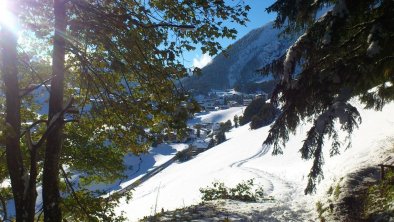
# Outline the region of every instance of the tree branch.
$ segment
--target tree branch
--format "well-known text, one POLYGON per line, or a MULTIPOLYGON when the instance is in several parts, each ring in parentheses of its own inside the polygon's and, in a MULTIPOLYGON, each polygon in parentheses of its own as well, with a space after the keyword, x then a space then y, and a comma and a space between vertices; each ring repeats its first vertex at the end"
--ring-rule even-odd
POLYGON ((46 82, 47 83, 54 77, 50 77, 52 78, 47 79, 40 83, 36 85, 32 85, 32 86, 25 89, 22 89, 20 92, 20 97, 23 97, 27 95, 33 91, 37 89, 43 85, 46 87, 47 87, 47 86, 46 82))
POLYGON ((60 112, 54 115, 52 119, 50 120, 49 121, 47 129, 43 135, 37 143, 33 143, 33 147, 34 146, 38 147, 41 146, 51 131, 57 123, 61 120, 63 121, 63 118, 62 118, 64 114, 71 106, 74 100, 75 99, 71 98, 70 99, 64 109, 60 112))
MULTIPOLYGON (((42 83, 46 81, 47 80, 43 80, 38 73, 31 65, 31 64, 27 62, 22 59, 18 60, 21 61, 23 64, 24 65, 29 69, 30 69, 33 74, 37 76, 37 77, 42 83)), ((47 84, 44 84, 45 87, 50 94, 50 89, 47 84)), ((54 77, 53 75, 52 78, 54 77)))
POLYGON ((29 131, 36 126, 41 123, 46 123, 49 121, 45 120, 38 120, 36 121, 30 125, 27 129, 22 132, 19 138, 21 138, 29 131))
POLYGON ((194 29, 197 27, 193 25, 179 25, 168 23, 163 23, 151 24, 149 25, 141 23, 138 21, 134 19, 133 18, 133 23, 141 27, 145 28, 149 28, 166 27, 173 27, 183 29, 189 30, 194 29))
POLYGON ((63 177, 65 180, 65 181, 71 192, 71 194, 75 199, 81 210, 82 210, 85 215, 86 213, 87 218, 91 218, 91 217, 89 213, 84 206, 80 201, 74 189, 73 184, 69 180, 67 176, 67 174, 64 169, 63 166, 60 166, 60 169, 63 175, 63 177))
POLYGON ((3 212, 3 216, 2 220, 4 221, 8 221, 7 208, 6 199, 0 192, 0 201, 2 206, 3 212))

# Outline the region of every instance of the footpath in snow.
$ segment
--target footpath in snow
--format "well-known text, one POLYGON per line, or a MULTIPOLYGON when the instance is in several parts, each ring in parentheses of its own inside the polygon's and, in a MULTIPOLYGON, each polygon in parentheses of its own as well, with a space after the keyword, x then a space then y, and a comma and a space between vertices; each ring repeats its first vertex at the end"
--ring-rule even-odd
MULTIPOLYGON (((328 152, 329 147, 325 147, 325 163, 324 168, 325 178, 318 186, 317 194, 305 196, 303 192, 307 182, 307 176, 312 163, 308 161, 301 160, 299 151, 306 132, 309 128, 309 124, 300 126, 297 135, 291 136, 283 155, 272 156, 270 148, 261 145, 268 132, 269 127, 264 127, 257 130, 250 130, 248 125, 236 128, 226 134, 228 140, 221 144, 201 154, 189 161, 181 163, 175 162, 162 171, 139 186, 135 188, 132 199, 128 204, 122 203, 118 210, 124 211, 130 221, 135 221, 139 218, 164 210, 172 210, 200 203, 201 199, 200 188, 210 186, 215 181, 224 182, 226 186, 231 187, 244 180, 254 178, 256 183, 262 185, 267 195, 274 197, 275 202, 257 204, 251 210, 251 205, 238 203, 225 205, 231 210, 245 214, 258 212, 262 217, 267 214, 280 221, 315 221, 315 202, 324 194, 334 181, 357 169, 363 164, 375 164, 374 157, 378 156, 376 150, 394 133, 394 104, 388 104, 381 113, 373 110, 364 110, 359 107, 363 120, 359 129, 353 133, 353 147, 341 153, 341 155, 330 158, 328 152)), ((197 122, 203 119, 232 119, 230 115, 226 116, 225 112, 218 111, 203 116, 199 116, 197 122)))

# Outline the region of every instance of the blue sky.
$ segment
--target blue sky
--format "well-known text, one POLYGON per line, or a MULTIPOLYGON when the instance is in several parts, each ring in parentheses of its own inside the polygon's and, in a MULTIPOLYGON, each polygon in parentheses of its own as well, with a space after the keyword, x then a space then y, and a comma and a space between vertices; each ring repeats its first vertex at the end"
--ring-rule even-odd
MULTIPOLYGON (((251 8, 248 16, 250 21, 244 26, 239 25, 231 23, 225 24, 230 27, 235 28, 238 32, 236 40, 230 39, 218 39, 218 40, 224 48, 233 43, 237 40, 241 38, 249 32, 254 29, 260 27, 270 21, 274 20, 275 16, 273 13, 269 14, 264 10, 271 5, 276 1, 273 0, 245 0, 246 4, 248 4, 251 8)), ((197 51, 185 52, 183 54, 186 67, 193 67, 193 59, 195 65, 198 64, 202 66, 211 60, 211 57, 207 55, 202 55, 202 52, 199 50, 195 50, 197 51)))

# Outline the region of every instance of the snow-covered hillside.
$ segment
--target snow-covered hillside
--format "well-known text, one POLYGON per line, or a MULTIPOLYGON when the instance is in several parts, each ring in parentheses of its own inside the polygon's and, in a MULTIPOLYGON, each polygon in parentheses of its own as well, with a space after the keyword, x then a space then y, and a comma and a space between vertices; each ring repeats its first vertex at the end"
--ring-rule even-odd
MULTIPOLYGON (((315 203, 321 196, 325 194, 329 186, 336 180, 357 169, 361 166, 376 165, 382 152, 382 146, 389 136, 393 136, 394 128, 394 103, 387 105, 381 113, 371 110, 363 110, 355 100, 354 104, 358 107, 363 118, 363 122, 358 130, 354 131, 352 148, 342 152, 341 155, 330 158, 328 152, 325 152, 325 163, 324 168, 325 178, 318 186, 318 192, 311 196, 305 196, 303 191, 306 185, 311 162, 301 160, 299 150, 309 125, 308 122, 299 127, 297 135, 291 137, 284 151, 284 155, 272 156, 269 147, 262 146, 262 142, 268 132, 269 127, 264 127, 257 130, 250 130, 248 125, 233 129, 227 135, 227 141, 197 156, 192 160, 181 163, 176 162, 139 186, 133 192, 133 198, 128 204, 123 202, 117 211, 125 211, 130 221, 135 221, 139 218, 152 214, 156 211, 175 209, 199 203, 201 196, 199 188, 209 186, 214 181, 222 181, 228 186, 232 186, 244 180, 255 178, 255 182, 262 185, 267 195, 272 195, 276 200, 272 203, 258 203, 254 209, 240 205, 233 206, 232 210, 243 212, 253 210, 253 214, 260 214, 261 218, 268 214, 273 218, 280 221, 315 221, 315 203)), ((206 119, 232 119, 233 112, 214 112, 203 117, 206 119)))
POLYGON ((192 77, 183 81, 186 88, 198 90, 232 88, 236 85, 244 84, 247 82, 261 82, 264 80, 270 79, 272 77, 266 77, 264 78, 257 73, 256 70, 271 62, 281 56, 294 41, 294 39, 290 37, 278 37, 282 30, 273 28, 273 21, 257 29, 253 30, 229 47, 226 51, 226 53, 222 53, 215 57, 211 63, 202 69, 202 75, 198 77, 192 77))

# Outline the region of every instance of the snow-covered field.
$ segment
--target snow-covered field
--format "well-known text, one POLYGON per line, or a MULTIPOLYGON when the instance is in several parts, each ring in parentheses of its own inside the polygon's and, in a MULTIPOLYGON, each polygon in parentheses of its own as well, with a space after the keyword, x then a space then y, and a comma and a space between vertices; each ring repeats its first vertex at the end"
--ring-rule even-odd
POLYGON ((200 123, 216 123, 225 122, 229 120, 233 121, 233 117, 236 115, 238 116, 242 115, 244 110, 247 107, 233 107, 224 110, 220 110, 211 112, 205 112, 199 113, 192 119, 188 121, 188 125, 192 125, 200 123))
MULTIPOLYGON (((360 128, 353 133, 353 147, 341 153, 341 155, 330 158, 328 152, 329 147, 325 146, 325 163, 324 167, 325 179, 319 184, 317 193, 311 196, 305 196, 303 191, 307 182, 307 176, 312 163, 308 161, 301 160, 299 151, 306 132, 309 128, 307 123, 299 127, 297 135, 291 136, 283 155, 277 156, 272 156, 269 147, 263 147, 262 143, 268 132, 269 127, 264 127, 257 130, 250 130, 248 125, 236 128, 226 134, 227 141, 197 156, 192 160, 182 163, 174 163, 133 190, 133 199, 128 203, 123 202, 118 209, 119 212, 124 211, 130 221, 135 221, 143 216, 152 215, 155 211, 176 209, 201 202, 201 195, 198 188, 209 186, 215 181, 221 181, 230 187, 244 180, 255 178, 255 182, 263 186, 266 194, 275 197, 274 203, 245 204, 227 205, 231 210, 244 213, 260 213, 262 219, 265 214, 270 214, 270 218, 275 218, 280 221, 315 221, 315 203, 321 196, 325 194, 329 186, 336 180, 357 169, 361 166, 366 166, 378 163, 385 141, 394 134, 394 103, 386 106, 381 113, 373 110, 364 110, 357 106, 363 118, 360 128)), ((228 119, 232 119, 234 115, 240 115, 242 110, 229 109, 224 111, 218 111, 199 116, 188 124, 209 121, 224 121, 228 119)))

